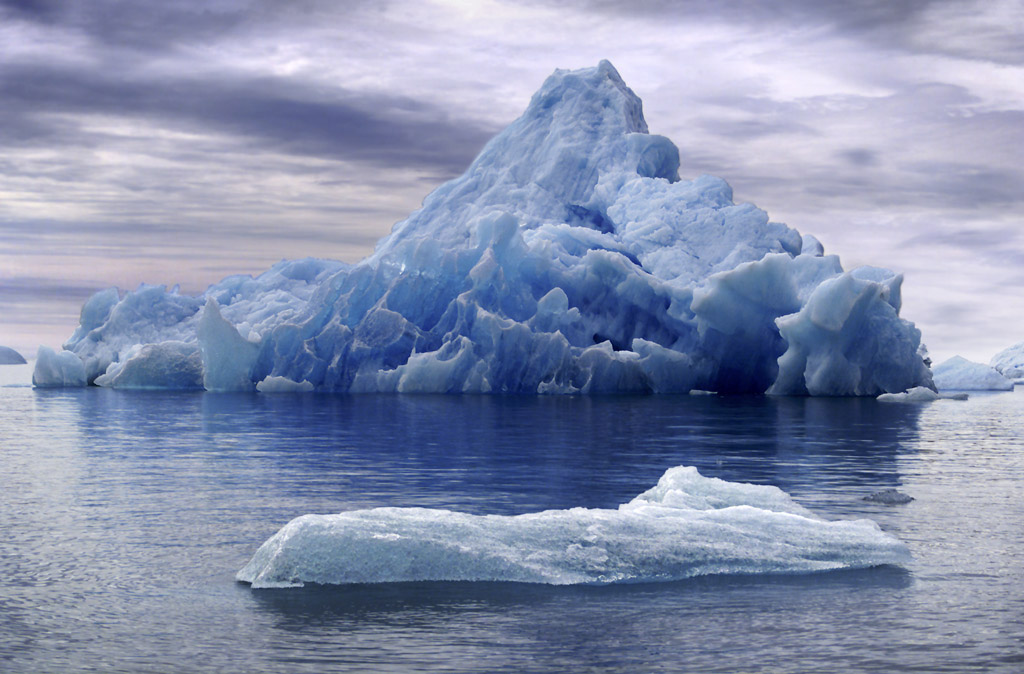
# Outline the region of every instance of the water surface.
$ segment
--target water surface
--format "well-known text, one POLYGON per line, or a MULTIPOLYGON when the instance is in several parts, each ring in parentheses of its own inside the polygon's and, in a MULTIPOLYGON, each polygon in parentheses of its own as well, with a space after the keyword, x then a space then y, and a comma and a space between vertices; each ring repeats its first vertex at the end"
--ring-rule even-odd
POLYGON ((0 671, 61 671, 517 671, 1020 672, 1024 667, 1024 392, 974 395, 966 402, 942 401, 926 405, 881 404, 873 400, 695 396, 587 397, 245 395, 3 388, 0 393, 0 671), (779 486, 826 519, 870 517, 909 544, 915 560, 907 567, 793 576, 710 577, 675 583, 604 587, 557 587, 493 583, 429 583, 258 591, 234 582, 234 575, 263 541, 294 516, 379 506, 428 506, 477 513, 513 514, 551 508, 614 507, 651 486, 668 467, 694 464, 704 475, 779 486), (861 500, 882 488, 898 488, 916 499, 905 506, 886 506, 861 500))

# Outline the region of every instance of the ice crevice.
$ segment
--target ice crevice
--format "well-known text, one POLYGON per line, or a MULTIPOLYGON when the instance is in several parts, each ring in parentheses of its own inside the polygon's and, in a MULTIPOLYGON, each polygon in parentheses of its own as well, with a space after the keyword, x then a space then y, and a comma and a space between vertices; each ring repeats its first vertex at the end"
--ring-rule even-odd
POLYGON ((159 285, 124 293, 112 288, 94 295, 82 308, 81 323, 60 354, 45 354, 36 365, 36 385, 279 391, 294 388, 332 391, 577 393, 707 391, 792 395, 875 395, 934 385, 920 351, 920 332, 899 316, 902 275, 872 267, 848 271, 813 238, 772 220, 754 205, 734 202, 730 185, 712 175, 680 180, 680 153, 669 139, 648 133, 641 102, 606 60, 594 68, 554 72, 536 93, 523 115, 489 142, 463 175, 437 188, 358 265, 315 259, 283 261, 258 277, 232 276, 194 298, 159 285))

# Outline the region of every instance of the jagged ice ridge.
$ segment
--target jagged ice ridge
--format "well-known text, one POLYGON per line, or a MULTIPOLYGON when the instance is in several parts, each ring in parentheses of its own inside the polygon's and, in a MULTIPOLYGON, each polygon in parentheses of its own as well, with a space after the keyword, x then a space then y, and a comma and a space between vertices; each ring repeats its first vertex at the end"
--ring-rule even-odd
POLYGON ((114 288, 97 293, 83 306, 81 323, 60 354, 40 352, 36 385, 96 385, 126 388, 202 388, 218 390, 288 389, 289 384, 325 391, 598 393, 702 390, 805 395, 873 395, 932 385, 915 326, 899 317, 902 275, 868 266, 847 272, 814 238, 775 222, 752 204, 735 204, 729 184, 711 175, 680 181, 678 149, 665 137, 649 134, 639 99, 606 60, 595 68, 553 73, 534 96, 523 115, 490 141, 463 175, 439 187, 364 260, 356 265, 313 259, 282 262, 257 278, 231 276, 194 298, 151 285, 122 295, 114 288), (69 360, 81 360, 85 380, 69 360))

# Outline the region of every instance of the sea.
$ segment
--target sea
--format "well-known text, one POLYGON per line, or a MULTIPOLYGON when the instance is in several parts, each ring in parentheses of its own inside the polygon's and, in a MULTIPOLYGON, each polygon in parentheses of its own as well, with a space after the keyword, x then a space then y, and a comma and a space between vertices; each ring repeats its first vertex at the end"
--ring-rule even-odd
POLYGON ((235 394, 31 388, 29 366, 0 368, 0 672, 987 672, 1024 673, 1024 389, 921 404, 882 403, 872 399, 781 398, 754 396, 502 396, 235 394), (558 586, 506 583, 408 583, 255 590, 234 578, 264 540, 295 516, 381 506, 421 506, 484 514, 511 514, 576 507, 614 508, 655 484, 668 467, 696 466, 703 475, 779 487, 824 519, 870 518, 908 545, 914 558, 905 566, 793 575, 708 576, 678 582, 601 586, 558 586), (883 489, 896 489, 915 499, 900 506, 864 500, 883 489))

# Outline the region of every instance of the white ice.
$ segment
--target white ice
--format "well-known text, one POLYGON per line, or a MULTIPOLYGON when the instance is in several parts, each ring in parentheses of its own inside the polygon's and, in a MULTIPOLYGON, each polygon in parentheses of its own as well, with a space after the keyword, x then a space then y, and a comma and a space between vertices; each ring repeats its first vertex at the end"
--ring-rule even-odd
POLYGON ((1006 378, 995 369, 987 365, 970 361, 959 356, 955 356, 934 367, 933 372, 935 385, 940 390, 992 390, 1005 391, 1014 389, 1014 384, 1012 380, 1006 378))
POLYGON ((256 385, 257 392, 266 393, 297 393, 310 392, 314 390, 313 386, 309 381, 296 382, 284 377, 280 377, 268 376, 256 385))
POLYGON ((996 354, 990 362, 991 366, 1007 378, 1024 384, 1024 342, 1020 342, 996 354))
POLYGON ((67 351, 57 352, 47 346, 40 346, 38 350, 32 377, 32 382, 34 386, 43 388, 48 387, 75 387, 86 386, 86 372, 84 364, 74 353, 67 351))
POLYGON ((939 394, 929 388, 921 387, 914 387, 908 391, 899 393, 889 393, 878 395, 877 400, 881 402, 900 402, 913 403, 930 402, 940 399, 939 394))
POLYGON ((379 583, 409 581, 506 581, 553 584, 597 584, 668 581, 713 574, 798 573, 905 563, 910 559, 907 547, 869 520, 827 521, 818 518, 776 487, 736 483, 701 476, 694 467, 678 467, 667 470, 656 486, 616 509, 573 508, 513 516, 477 515, 425 508, 380 508, 329 515, 305 515, 294 519, 264 543, 236 577, 256 588, 293 587, 309 584, 379 583))
MULTIPOLYGON (((729 184, 709 175, 681 181, 679 150, 666 138, 648 133, 641 102, 607 61, 592 69, 555 72, 536 93, 522 116, 489 142, 465 173, 428 194, 421 209, 399 222, 371 256, 354 266, 313 259, 283 262, 257 278, 231 276, 195 298, 149 285, 123 295, 113 288, 96 295, 83 307, 80 327, 64 346, 84 363, 87 382, 116 386, 119 364, 140 354, 140 345, 176 342, 199 345, 203 385, 210 390, 250 390, 269 377, 308 383, 320 391, 599 393, 712 391, 810 395, 875 395, 931 385, 931 375, 919 352, 920 336, 914 325, 900 318, 902 275, 868 267, 848 271, 813 238, 775 221, 754 205, 734 202, 729 184)), ((160 374, 159 354, 180 358, 181 352, 149 351, 147 369, 160 374)), ((175 387, 181 382, 155 378, 151 385, 175 387)))

